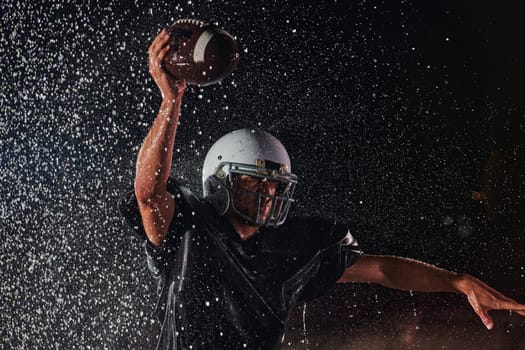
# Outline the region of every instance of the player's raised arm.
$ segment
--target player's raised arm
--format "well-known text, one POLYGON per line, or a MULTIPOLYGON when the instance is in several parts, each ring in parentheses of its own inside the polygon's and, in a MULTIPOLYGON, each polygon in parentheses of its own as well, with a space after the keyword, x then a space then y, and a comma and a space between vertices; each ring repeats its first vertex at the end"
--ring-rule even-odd
POLYGON ((149 71, 162 95, 162 102, 157 116, 148 134, 143 143, 139 152, 136 165, 135 192, 144 228, 149 240, 156 246, 160 245, 166 236, 175 212, 175 201, 167 191, 167 183, 172 161, 174 143, 179 117, 183 93, 186 85, 184 81, 180 81, 165 71, 162 64, 164 57, 169 50, 169 33, 164 29, 154 40, 149 49, 149 71))
POLYGON ((490 310, 511 310, 525 317, 525 306, 507 297, 479 280, 467 274, 457 274, 420 261, 405 258, 389 256, 362 255, 357 262, 346 269, 339 282, 360 282, 377 283, 392 288, 428 292, 455 292, 464 294, 474 310, 488 329, 492 329, 494 324, 492 318, 486 313, 490 310))

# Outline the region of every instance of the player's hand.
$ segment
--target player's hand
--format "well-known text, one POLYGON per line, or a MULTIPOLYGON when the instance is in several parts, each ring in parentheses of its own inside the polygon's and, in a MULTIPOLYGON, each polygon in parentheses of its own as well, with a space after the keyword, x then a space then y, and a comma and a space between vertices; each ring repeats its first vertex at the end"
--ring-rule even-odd
POLYGON ((460 282, 458 284, 458 289, 466 295, 470 304, 487 329, 491 330, 495 323, 488 313, 489 310, 510 310, 525 317, 525 306, 506 296, 477 279, 468 275, 463 275, 460 282))
POLYGON ((149 58, 149 71, 154 80, 161 92, 163 99, 168 99, 173 100, 182 97, 186 85, 185 81, 178 79, 166 71, 163 65, 163 61, 165 56, 172 46, 169 45, 170 37, 168 29, 163 29, 153 41, 148 50, 149 58))

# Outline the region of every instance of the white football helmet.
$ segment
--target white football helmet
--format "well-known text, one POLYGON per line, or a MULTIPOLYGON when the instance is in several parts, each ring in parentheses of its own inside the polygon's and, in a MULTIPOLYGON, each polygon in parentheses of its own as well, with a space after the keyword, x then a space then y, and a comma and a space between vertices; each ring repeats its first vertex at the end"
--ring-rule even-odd
POLYGON ((202 175, 204 198, 210 202, 221 216, 225 214, 230 207, 241 217, 254 226, 276 226, 281 224, 285 221, 290 205, 294 200, 292 196, 297 182, 297 177, 291 173, 291 162, 286 150, 279 140, 268 133, 261 130, 240 129, 231 132, 220 138, 210 149, 205 158, 202 175), (251 215, 236 207, 232 199, 233 181, 235 177, 242 174, 260 178, 265 178, 278 184, 275 195, 266 194, 242 189, 243 193, 255 196, 259 204, 259 213, 251 215), (271 207, 264 220, 260 220, 261 202, 271 200, 271 207))

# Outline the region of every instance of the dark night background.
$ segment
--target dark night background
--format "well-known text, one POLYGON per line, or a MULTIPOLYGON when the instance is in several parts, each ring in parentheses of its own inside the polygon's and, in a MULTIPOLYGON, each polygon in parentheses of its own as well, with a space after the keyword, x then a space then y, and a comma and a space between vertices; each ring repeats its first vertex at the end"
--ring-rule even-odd
MULTIPOLYGON (((243 127, 261 127, 279 137, 291 155, 294 171, 300 177, 294 214, 313 213, 353 223, 355 235, 366 252, 408 256, 479 277, 509 295, 525 303, 525 200, 525 105, 523 82, 525 77, 522 8, 517 2, 327 1, 323 2, 259 1, 193 1, 38 3, 5 1, 1 5, 0 64, 1 78, 0 101, 0 349, 153 349, 159 325, 153 317, 156 285, 147 270, 141 243, 124 228, 116 207, 119 196, 133 181, 135 156, 157 112, 161 97, 147 71, 147 47, 161 28, 179 18, 208 18, 236 36, 242 58, 236 71, 220 84, 203 88, 193 87, 186 92, 177 140, 173 173, 200 193, 200 168, 210 144, 228 131, 243 127)), ((496 328, 488 333, 461 295, 398 292, 372 285, 338 285, 318 301, 296 308, 282 349, 525 349, 525 320, 508 312, 494 312, 496 328)))

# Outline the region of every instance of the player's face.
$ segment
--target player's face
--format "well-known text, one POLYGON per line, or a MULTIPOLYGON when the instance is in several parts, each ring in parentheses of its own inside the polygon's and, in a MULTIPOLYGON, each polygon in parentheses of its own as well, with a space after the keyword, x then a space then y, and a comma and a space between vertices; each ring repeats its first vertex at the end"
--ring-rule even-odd
POLYGON ((275 196, 279 182, 270 180, 268 178, 256 177, 243 174, 238 176, 234 179, 233 188, 233 200, 236 208, 251 217, 258 216, 257 221, 265 221, 272 207, 272 200, 266 197, 262 197, 260 203, 258 196, 252 193, 260 193, 266 195, 275 196))

